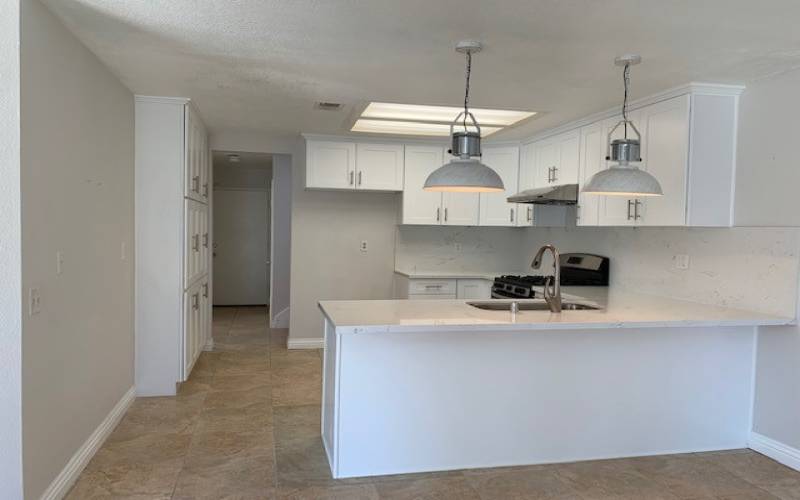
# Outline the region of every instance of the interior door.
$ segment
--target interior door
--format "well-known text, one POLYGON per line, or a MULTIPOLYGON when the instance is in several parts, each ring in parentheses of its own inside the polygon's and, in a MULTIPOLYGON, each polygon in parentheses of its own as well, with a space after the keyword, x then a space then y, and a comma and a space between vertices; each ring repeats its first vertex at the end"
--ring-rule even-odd
POLYGON ((214 305, 260 305, 269 303, 270 259, 269 233, 270 235, 269 192, 262 190, 237 190, 215 189, 213 214, 214 226, 214 238, 213 297, 214 305))

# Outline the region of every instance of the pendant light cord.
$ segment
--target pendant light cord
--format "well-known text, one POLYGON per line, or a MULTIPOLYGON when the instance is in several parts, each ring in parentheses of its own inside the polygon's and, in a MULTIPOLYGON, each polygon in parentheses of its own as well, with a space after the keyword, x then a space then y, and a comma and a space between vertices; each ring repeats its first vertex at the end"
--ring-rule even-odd
POLYGON ((465 131, 468 131, 467 126, 467 118, 469 98, 470 83, 471 69, 471 51, 467 49, 466 54, 466 82, 464 104, 464 113, 463 124, 465 131))
POLYGON ((623 73, 624 95, 622 110, 623 121, 624 131, 624 136, 626 140, 627 138, 628 121, 627 112, 628 96, 630 77, 630 64, 624 64, 623 73))

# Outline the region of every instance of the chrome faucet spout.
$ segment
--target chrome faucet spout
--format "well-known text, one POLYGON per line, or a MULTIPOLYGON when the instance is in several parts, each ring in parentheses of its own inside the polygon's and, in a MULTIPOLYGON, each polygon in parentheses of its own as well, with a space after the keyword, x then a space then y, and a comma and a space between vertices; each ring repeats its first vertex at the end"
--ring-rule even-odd
POLYGON ((554 262, 554 273, 553 278, 548 278, 544 286, 544 297, 552 313, 560 313, 562 310, 562 300, 560 286, 560 254, 554 245, 546 244, 539 249, 532 262, 531 267, 538 270, 541 266, 543 254, 549 250, 552 254, 554 262))

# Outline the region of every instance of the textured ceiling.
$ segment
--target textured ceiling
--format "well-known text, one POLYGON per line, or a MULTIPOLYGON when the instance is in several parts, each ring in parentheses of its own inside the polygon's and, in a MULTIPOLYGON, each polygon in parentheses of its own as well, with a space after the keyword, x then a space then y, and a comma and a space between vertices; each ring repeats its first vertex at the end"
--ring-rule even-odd
POLYGON ((410 103, 458 105, 463 98, 463 58, 452 50, 458 39, 477 38, 485 42, 485 50, 474 58, 472 100, 475 106, 533 110, 540 112, 535 119, 519 127, 496 134, 492 139, 513 139, 615 105, 620 97, 620 76, 612 61, 615 55, 627 52, 641 53, 645 61, 632 72, 632 94, 635 98, 691 81, 742 83, 800 66, 800 2, 793 0, 476 0, 43 0, 120 78, 134 93, 191 97, 213 132, 239 130, 285 135, 300 133, 345 133, 358 110, 370 100, 410 103), (345 109, 337 112, 315 110, 315 101, 344 102, 345 109))

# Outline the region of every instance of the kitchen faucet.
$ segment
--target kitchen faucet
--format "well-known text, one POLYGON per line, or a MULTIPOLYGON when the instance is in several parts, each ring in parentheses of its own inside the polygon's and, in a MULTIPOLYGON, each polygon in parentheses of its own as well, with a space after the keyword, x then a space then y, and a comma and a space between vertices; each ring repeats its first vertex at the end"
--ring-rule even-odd
POLYGON ((560 286, 560 255, 557 249, 552 244, 547 244, 540 248, 532 261, 531 266, 534 270, 540 268, 543 255, 546 250, 550 250, 553 256, 554 264, 554 277, 547 277, 544 287, 544 298, 552 313, 560 313, 562 310, 562 300, 560 286))

